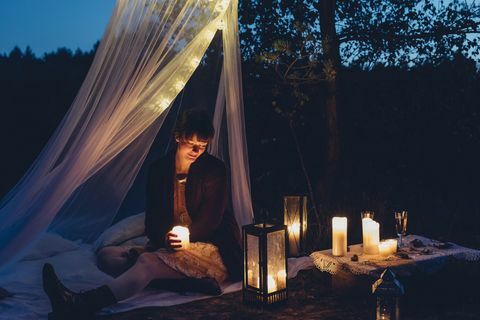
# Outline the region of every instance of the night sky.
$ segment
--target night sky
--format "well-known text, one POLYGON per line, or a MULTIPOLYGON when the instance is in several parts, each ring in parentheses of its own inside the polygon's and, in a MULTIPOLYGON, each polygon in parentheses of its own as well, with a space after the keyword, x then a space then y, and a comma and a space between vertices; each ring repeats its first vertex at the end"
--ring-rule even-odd
POLYGON ((54 51, 60 47, 66 47, 72 49, 90 50, 95 42, 101 38, 115 4, 115 0, 0 0, 0 54, 9 52, 17 45, 23 50, 29 45, 37 56, 41 56, 46 52, 54 51))

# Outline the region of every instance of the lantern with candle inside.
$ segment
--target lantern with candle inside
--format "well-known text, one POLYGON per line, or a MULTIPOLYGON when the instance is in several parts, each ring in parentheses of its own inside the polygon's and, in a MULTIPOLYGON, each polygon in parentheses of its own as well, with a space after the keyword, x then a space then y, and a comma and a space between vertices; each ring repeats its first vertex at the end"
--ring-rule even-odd
POLYGON ((177 235, 177 237, 173 239, 177 239, 181 240, 181 248, 175 249, 176 250, 186 250, 190 248, 189 234, 189 230, 187 227, 179 226, 175 226, 172 230, 171 232, 177 235))
POLYGON ((286 238, 286 226, 282 225, 262 224, 251 224, 243 227, 244 263, 243 300, 245 304, 262 305, 270 305, 285 302, 287 298, 287 271, 286 248, 287 243, 286 238))
POLYGON ((289 195, 284 197, 284 223, 287 227, 289 250, 289 257, 295 257, 300 256, 305 254, 306 250, 307 224, 307 218, 308 214, 307 205, 307 197, 300 195, 289 195))
POLYGON ((395 275, 390 268, 386 268, 380 277, 372 286, 372 292, 376 297, 376 320, 396 320, 400 319, 400 307, 399 302, 400 298, 404 293, 404 289, 400 282, 397 280, 395 275))

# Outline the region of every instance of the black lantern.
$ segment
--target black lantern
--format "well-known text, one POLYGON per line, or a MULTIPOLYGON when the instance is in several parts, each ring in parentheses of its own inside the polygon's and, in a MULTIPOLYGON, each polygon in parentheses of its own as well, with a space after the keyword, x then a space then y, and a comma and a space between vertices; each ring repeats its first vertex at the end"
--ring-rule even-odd
POLYGON ((372 286, 372 293, 377 296, 376 307, 376 320, 400 320, 400 312, 399 299, 404 293, 404 289, 400 282, 396 278, 395 274, 388 267, 381 275, 381 276, 372 286))
POLYGON ((286 235, 286 226, 282 225, 262 224, 251 224, 243 227, 244 263, 243 300, 246 304, 263 305, 268 305, 287 301, 287 282, 286 235))
POLYGON ((307 222, 308 211, 307 208, 307 197, 300 195, 290 195, 288 196, 284 196, 284 223, 287 227, 288 232, 289 254, 290 257, 297 257, 305 254, 306 250, 307 222))

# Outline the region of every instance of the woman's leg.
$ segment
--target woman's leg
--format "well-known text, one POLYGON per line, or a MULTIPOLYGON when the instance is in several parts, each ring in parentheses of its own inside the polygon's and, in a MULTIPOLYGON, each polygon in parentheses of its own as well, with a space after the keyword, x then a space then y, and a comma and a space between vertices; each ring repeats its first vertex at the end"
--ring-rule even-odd
POLYGON ((114 294, 118 302, 132 296, 140 291, 144 288, 154 279, 180 279, 185 277, 185 276, 169 267, 165 264, 153 253, 148 252, 140 255, 134 266, 129 269, 117 278, 112 280, 112 281, 106 285, 111 289, 114 294))
POLYGON ((97 254, 97 265, 100 270, 114 277, 117 277, 133 266, 135 262, 129 259, 129 253, 130 247, 109 246, 101 249, 97 254))

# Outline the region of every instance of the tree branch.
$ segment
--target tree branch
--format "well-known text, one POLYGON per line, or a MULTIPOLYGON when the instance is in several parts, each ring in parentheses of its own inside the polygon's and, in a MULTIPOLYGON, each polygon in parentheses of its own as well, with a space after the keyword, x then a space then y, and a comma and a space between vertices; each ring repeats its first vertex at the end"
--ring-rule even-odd
POLYGON ((343 43, 353 41, 368 41, 373 38, 380 39, 394 40, 392 39, 416 39, 433 38, 446 36, 453 35, 459 35, 480 34, 480 21, 475 29, 469 30, 445 29, 432 32, 427 32, 420 30, 414 31, 413 33, 405 34, 386 34, 378 32, 374 32, 365 34, 351 34, 343 35, 339 37, 339 41, 343 43))

